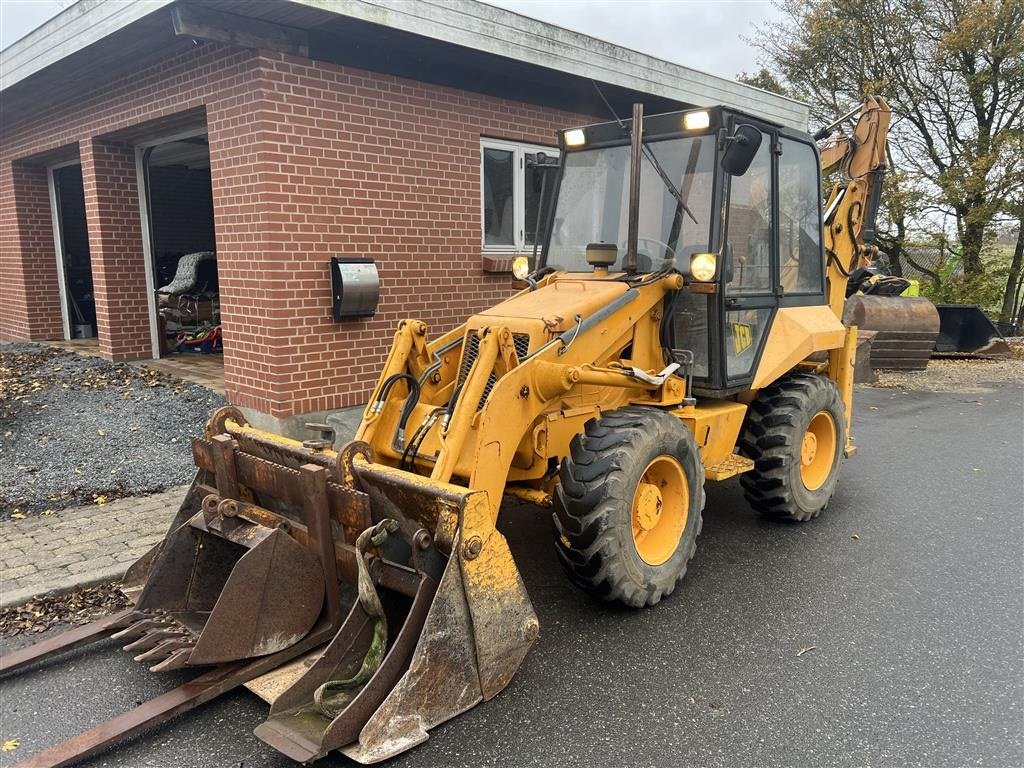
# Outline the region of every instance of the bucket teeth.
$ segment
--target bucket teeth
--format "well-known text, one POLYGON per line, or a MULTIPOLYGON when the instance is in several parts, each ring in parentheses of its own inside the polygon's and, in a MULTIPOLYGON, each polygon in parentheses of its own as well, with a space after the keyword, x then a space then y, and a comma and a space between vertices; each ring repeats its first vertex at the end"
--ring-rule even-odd
POLYGON ((163 672, 177 670, 185 667, 192 652, 191 646, 171 652, 168 658, 161 662, 149 668, 150 672, 163 672))
POLYGON ((134 660, 140 662, 147 662, 154 661, 160 663, 168 659, 174 654, 183 649, 190 652, 194 644, 191 638, 177 637, 162 640, 150 649, 134 657, 134 660))
POLYGON ((112 639, 119 640, 124 640, 138 638, 152 630, 165 628, 172 622, 169 617, 162 616, 160 617, 147 617, 135 622, 126 628, 118 632, 111 635, 112 639))
POLYGON ((150 650, 166 640, 181 638, 187 636, 187 633, 178 629, 169 628, 150 630, 140 638, 124 646, 123 650, 127 652, 138 652, 150 650))

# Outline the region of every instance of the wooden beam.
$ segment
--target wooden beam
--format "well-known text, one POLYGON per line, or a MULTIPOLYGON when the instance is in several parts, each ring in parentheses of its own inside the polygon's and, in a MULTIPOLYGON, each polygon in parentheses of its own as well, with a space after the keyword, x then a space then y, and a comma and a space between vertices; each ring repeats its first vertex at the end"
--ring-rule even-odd
POLYGON ((170 10, 174 32, 178 36, 224 43, 247 48, 268 49, 305 57, 309 57, 309 43, 306 31, 240 15, 176 3, 170 10))

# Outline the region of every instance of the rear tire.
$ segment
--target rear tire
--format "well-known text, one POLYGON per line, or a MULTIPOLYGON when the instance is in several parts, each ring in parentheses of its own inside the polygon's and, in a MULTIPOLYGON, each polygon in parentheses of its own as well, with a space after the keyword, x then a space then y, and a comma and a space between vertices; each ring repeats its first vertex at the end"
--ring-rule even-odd
POLYGON ((740 479, 747 501, 756 511, 775 519, 803 522, 813 519, 826 507, 836 488, 846 444, 846 423, 845 406, 837 386, 832 380, 818 375, 798 373, 788 375, 761 391, 750 405, 739 446, 741 453, 755 462, 755 469, 741 475, 740 479))
POLYGON ((652 606, 671 593, 684 575, 702 525, 704 471, 695 438, 677 417, 652 408, 634 406, 615 410, 587 423, 584 433, 572 439, 570 453, 561 464, 560 481, 555 491, 553 519, 556 531, 556 549, 571 581, 582 589, 609 601, 618 601, 632 607, 652 606))

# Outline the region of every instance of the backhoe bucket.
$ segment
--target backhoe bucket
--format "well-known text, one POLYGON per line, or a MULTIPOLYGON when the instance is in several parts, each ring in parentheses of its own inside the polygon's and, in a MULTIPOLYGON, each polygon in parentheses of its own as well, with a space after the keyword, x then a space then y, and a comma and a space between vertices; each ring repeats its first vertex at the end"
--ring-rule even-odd
POLYGON ((165 543, 179 527, 190 519, 201 509, 202 501, 201 488, 203 484, 212 485, 212 479, 206 471, 198 471, 169 528, 163 539, 152 547, 130 566, 121 580, 121 590, 133 604, 137 601, 149 577, 152 567, 165 543))
POLYGON ((138 660, 156 663, 156 672, 183 666, 210 665, 271 654, 292 645, 307 634, 322 611, 324 595, 324 576, 318 559, 281 530, 226 519, 217 534, 205 529, 201 513, 174 530, 164 541, 152 564, 148 580, 136 602, 136 609, 146 616, 117 635, 122 639, 140 638, 129 650, 145 649, 153 635, 164 639, 138 660))
POLYGON ((363 526, 370 518, 358 513, 369 505, 363 494, 348 494, 329 479, 325 459, 274 441, 254 431, 241 442, 229 433, 229 423, 240 431, 248 427, 238 410, 226 407, 210 418, 205 439, 193 441, 193 453, 199 470, 164 540, 129 568, 124 581, 125 592, 136 602, 132 623, 113 637, 129 642, 125 647, 155 671, 220 664, 273 655, 306 638, 320 617, 325 615, 331 635, 341 622, 335 537, 344 543, 344 527, 334 532, 332 518, 363 526))
POLYGON ((846 326, 854 326, 863 331, 877 331, 871 342, 870 356, 872 369, 922 370, 926 368, 939 333, 939 315, 933 303, 922 297, 880 296, 855 294, 846 300, 842 321, 846 326))
POLYGON ((396 528, 412 523, 420 531, 435 530, 432 542, 448 561, 427 562, 428 546, 414 571, 373 559, 360 583, 360 597, 335 637, 304 674, 274 700, 269 719, 254 731, 260 739, 297 761, 307 763, 337 749, 358 762, 375 764, 427 740, 429 729, 498 694, 511 680, 538 634, 538 621, 503 536, 494 529, 487 495, 368 462, 355 463, 354 474, 372 501, 373 515, 396 521, 396 528), (380 637, 380 626, 397 626, 399 631, 380 637), (370 591, 376 591, 384 611, 373 607, 370 591))

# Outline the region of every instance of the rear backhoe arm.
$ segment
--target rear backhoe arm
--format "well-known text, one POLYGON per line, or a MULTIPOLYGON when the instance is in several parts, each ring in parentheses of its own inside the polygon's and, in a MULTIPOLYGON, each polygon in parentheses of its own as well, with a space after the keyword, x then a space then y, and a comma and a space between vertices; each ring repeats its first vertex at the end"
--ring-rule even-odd
MULTIPOLYGON (((874 244, 876 219, 886 167, 886 148, 891 112, 886 100, 868 95, 858 109, 847 116, 859 116, 851 135, 841 133, 833 137, 820 149, 822 176, 836 172, 840 174, 828 196, 824 211, 824 237, 828 269, 828 302, 837 317, 842 317, 848 279, 853 270, 871 264, 879 251, 874 244)), ((821 140, 829 137, 839 122, 817 133, 815 138, 821 140)))

